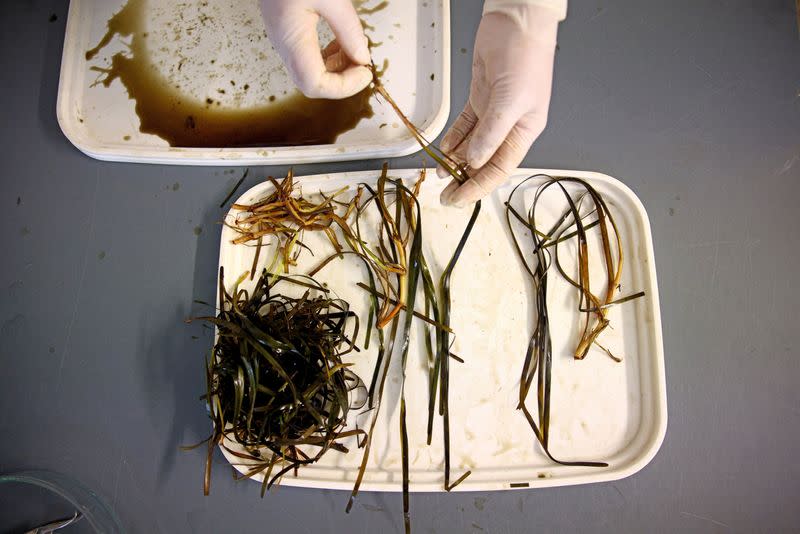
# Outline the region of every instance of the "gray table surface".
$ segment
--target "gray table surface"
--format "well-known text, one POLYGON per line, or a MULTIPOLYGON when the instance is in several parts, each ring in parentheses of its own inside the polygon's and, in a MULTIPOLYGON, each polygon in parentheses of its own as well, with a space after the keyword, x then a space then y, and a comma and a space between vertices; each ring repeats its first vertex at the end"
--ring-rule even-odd
MULTIPOLYGON (((799 287, 795 282, 800 260, 800 217, 794 195, 800 195, 800 44, 792 0, 673 1, 573 0, 568 20, 562 25, 549 127, 525 160, 527 166, 590 169, 620 177, 638 194, 649 212, 655 241, 665 339, 669 426, 663 447, 649 466, 635 476, 612 483, 537 491, 413 495, 412 508, 416 532, 641 531, 790 531, 800 524, 799 420, 800 352, 797 347, 799 287)), ((202 355, 211 342, 200 328, 183 326, 196 298, 212 299, 218 248, 217 206, 239 176, 240 170, 102 163, 81 155, 61 134, 54 115, 67 1, 18 0, 0 2, 0 144, 3 160, 0 177, 0 385, 0 473, 31 467, 53 469, 74 475, 109 500, 131 532, 398 532, 403 528, 397 494, 363 494, 354 513, 344 515, 345 492, 284 488, 262 500, 251 485, 233 482, 225 469, 217 470, 210 498, 201 495, 203 452, 179 453, 177 446, 204 438, 209 426, 201 403, 202 355)), ((467 96, 473 39, 480 15, 479 0, 457 0, 453 15, 453 120, 467 96)), ((60 506, 38 502, 36 492, 0 493, 0 531, 26 525, 19 517, 58 515, 60 506)), ((296 174, 377 168, 381 161, 298 166, 296 174)), ((284 174, 286 167, 253 169, 248 186, 267 173, 284 174)), ((416 156, 391 162, 397 168, 419 166, 416 156)))

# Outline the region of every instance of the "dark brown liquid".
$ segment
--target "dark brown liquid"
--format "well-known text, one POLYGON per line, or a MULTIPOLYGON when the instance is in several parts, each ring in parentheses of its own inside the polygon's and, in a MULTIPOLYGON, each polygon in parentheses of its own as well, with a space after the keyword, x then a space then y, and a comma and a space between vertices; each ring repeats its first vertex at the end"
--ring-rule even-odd
POLYGON ((310 99, 297 92, 277 102, 254 107, 233 109, 221 107, 213 99, 198 101, 173 86, 161 75, 149 56, 145 42, 146 0, 131 0, 109 21, 107 33, 95 48, 86 52, 87 61, 93 59, 116 35, 132 37, 130 52, 114 54, 110 68, 91 67, 104 75, 99 82, 107 87, 117 78, 123 83, 131 99, 135 101, 135 111, 140 120, 140 132, 157 135, 175 147, 232 147, 331 144, 341 134, 354 128, 361 119, 372 117, 373 111, 369 101, 373 92, 369 88, 354 96, 343 100, 310 99))

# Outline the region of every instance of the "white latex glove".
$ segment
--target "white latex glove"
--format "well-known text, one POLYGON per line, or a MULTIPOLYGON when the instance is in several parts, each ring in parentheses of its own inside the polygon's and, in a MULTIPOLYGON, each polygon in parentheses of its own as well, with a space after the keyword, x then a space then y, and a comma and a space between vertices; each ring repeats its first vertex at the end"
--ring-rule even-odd
MULTIPOLYGON (((509 0, 498 2, 488 2, 478 30, 475 44, 469 101, 461 114, 444 137, 440 148, 459 163, 467 162, 470 179, 460 186, 454 179, 443 191, 441 198, 443 204, 461 206, 477 201, 503 183, 518 166, 546 125, 551 94, 554 57, 558 23, 566 10, 566 2, 562 0, 563 11, 544 6, 547 2, 531 0, 509 0)), ((446 178, 450 175, 440 167, 439 177, 446 178)))
POLYGON ((357 13, 350 0, 261 0, 261 6, 268 36, 287 68, 295 85, 308 97, 315 98, 341 99, 354 95, 366 87, 372 81, 372 73, 366 66, 371 62, 367 39, 357 13), (321 51, 317 31, 320 15, 327 21, 337 39, 321 51))

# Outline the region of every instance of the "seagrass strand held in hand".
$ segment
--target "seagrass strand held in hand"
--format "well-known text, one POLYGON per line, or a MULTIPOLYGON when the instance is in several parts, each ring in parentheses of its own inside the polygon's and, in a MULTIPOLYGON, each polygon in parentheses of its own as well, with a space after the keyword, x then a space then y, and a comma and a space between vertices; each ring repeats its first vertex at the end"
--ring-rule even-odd
POLYGON ((366 387, 341 358, 356 348, 354 344, 358 331, 358 320, 346 302, 331 297, 327 289, 310 278, 273 277, 264 272, 251 293, 238 287, 244 277, 240 278, 229 294, 224 285, 224 272, 221 267, 219 278, 219 312, 217 316, 200 318, 216 325, 218 334, 211 359, 207 364, 207 392, 205 396, 213 423, 206 466, 205 493, 209 492, 211 459, 214 444, 221 444, 233 455, 247 461, 249 477, 265 472, 262 493, 288 471, 316 462, 329 450, 348 452, 342 439, 365 434, 360 430, 344 430, 349 410, 361 408, 350 399, 351 391, 366 387), (300 298, 291 298, 276 292, 276 286, 281 283, 298 285, 306 290, 300 298), (224 437, 238 444, 245 452, 231 450, 223 442, 224 437), (280 467, 273 475, 273 470, 279 463, 280 467))
MULTIPOLYGON (((453 483, 450 483, 449 397, 449 378, 450 302, 450 278, 481 210, 481 201, 475 204, 469 221, 452 257, 441 277, 439 285, 435 287, 423 255, 421 259, 421 270, 426 309, 433 309, 435 321, 440 321, 446 328, 436 328, 436 351, 430 341, 426 337, 426 345, 429 355, 430 366, 429 377, 429 409, 427 433, 428 443, 432 441, 432 433, 437 393, 439 400, 439 413, 443 419, 443 433, 445 460, 445 490, 450 491, 470 475, 470 471, 466 472, 453 483)), ((462 183, 470 179, 464 164, 460 164, 427 140, 419 129, 405 115, 383 85, 373 64, 373 81, 375 92, 389 104, 400 118, 407 129, 427 154, 446 170, 455 181, 462 183)))
POLYGON ((536 319, 525 357, 521 374, 518 405, 548 457, 559 464, 598 467, 608 466, 602 462, 568 462, 555 459, 549 448, 551 401, 552 347, 547 299, 550 268, 554 262, 560 274, 580 292, 579 311, 586 315, 578 346, 574 353, 576 359, 583 359, 592 345, 596 344, 615 360, 620 361, 597 342, 597 337, 609 324, 607 313, 610 306, 644 296, 641 292, 614 302, 614 293, 621 278, 623 257, 620 233, 604 199, 591 185, 581 179, 565 177, 533 176, 524 180, 513 189, 506 204, 506 218, 516 252, 531 280, 536 310, 536 319), (587 230, 596 228, 600 235, 606 286, 602 298, 592 292, 590 285, 587 230), (546 232, 537 223, 537 212, 542 196, 551 187, 557 187, 566 200, 568 208, 546 232), (578 280, 574 280, 567 274, 558 257, 558 244, 571 241, 574 237, 577 241, 578 280), (513 207, 514 195, 533 178, 544 178, 544 183, 538 187, 531 206, 524 216, 513 207), (532 248, 530 257, 524 253, 511 216, 527 230, 532 248), (535 379, 537 383, 538 419, 533 415, 525 404, 535 379), (565 184, 579 187, 582 192, 573 198, 565 184), (583 222, 589 216, 597 217, 593 223, 583 222), (574 226, 574 232, 568 232, 574 226))

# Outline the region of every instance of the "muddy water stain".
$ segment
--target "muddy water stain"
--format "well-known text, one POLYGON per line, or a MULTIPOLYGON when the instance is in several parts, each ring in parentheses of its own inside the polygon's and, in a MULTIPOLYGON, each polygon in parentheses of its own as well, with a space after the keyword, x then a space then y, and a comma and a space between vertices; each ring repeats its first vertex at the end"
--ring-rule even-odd
POLYGON ((113 54, 109 68, 91 66, 91 70, 101 73, 97 83, 107 87, 117 78, 124 85, 130 99, 135 100, 135 111, 140 120, 140 132, 158 136, 174 147, 231 147, 330 144, 341 134, 354 128, 362 119, 372 117, 373 111, 370 104, 371 92, 369 88, 352 97, 342 100, 310 99, 296 92, 276 102, 248 108, 228 108, 210 105, 204 101, 198 101, 170 83, 158 70, 149 55, 146 40, 147 0, 129 0, 121 10, 108 21, 106 33, 96 47, 86 52, 86 60, 90 61, 117 36, 131 38, 130 51, 113 54))
POLYGON ((358 0, 355 4, 356 9, 359 15, 370 15, 384 10, 388 6, 389 2, 385 0, 376 5, 372 7, 366 7, 364 4, 368 3, 365 0, 358 0))

